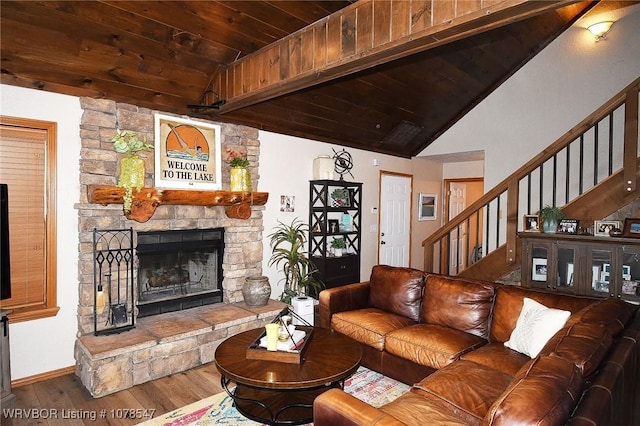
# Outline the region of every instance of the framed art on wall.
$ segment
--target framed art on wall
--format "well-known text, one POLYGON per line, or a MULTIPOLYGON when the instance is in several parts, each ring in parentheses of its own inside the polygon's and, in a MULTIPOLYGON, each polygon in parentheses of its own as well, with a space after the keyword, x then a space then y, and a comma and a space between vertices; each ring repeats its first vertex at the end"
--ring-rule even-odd
POLYGON ((219 125, 159 114, 155 114, 155 186, 161 188, 168 188, 202 190, 218 190, 222 188, 221 175, 221 129, 219 125))
POLYGON ((418 210, 418 221, 434 220, 436 219, 437 203, 437 195, 435 194, 419 193, 418 210))

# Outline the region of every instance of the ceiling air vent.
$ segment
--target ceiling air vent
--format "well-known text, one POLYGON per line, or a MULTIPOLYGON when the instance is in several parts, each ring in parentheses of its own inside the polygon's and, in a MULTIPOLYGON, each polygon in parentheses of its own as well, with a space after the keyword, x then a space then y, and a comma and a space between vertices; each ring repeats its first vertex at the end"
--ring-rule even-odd
POLYGON ((423 127, 409 121, 403 120, 390 132, 384 137, 381 143, 387 145, 391 145, 404 146, 409 144, 423 129, 423 127))

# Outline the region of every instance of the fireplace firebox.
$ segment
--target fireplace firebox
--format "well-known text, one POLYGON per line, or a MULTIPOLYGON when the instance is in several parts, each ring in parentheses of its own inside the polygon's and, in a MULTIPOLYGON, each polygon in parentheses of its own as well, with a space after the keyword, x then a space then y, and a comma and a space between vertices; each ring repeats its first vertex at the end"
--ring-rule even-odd
POLYGON ((136 249, 138 261, 137 290, 138 317, 143 317, 221 302, 223 297, 222 285, 223 275, 222 266, 224 247, 224 228, 205 229, 138 232, 136 249))

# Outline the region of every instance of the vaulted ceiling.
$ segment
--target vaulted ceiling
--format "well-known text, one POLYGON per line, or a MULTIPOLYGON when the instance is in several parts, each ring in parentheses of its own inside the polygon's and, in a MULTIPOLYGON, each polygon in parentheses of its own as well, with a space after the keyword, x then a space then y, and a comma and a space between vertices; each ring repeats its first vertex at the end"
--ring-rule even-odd
MULTIPOLYGON (((404 157, 415 156, 593 6, 595 2, 549 1, 449 0, 271 1, 1 1, 1 83, 73 95, 110 99, 156 110, 251 126, 274 132, 404 157)), ((625 2, 604 2, 594 7, 618 7, 625 2)))

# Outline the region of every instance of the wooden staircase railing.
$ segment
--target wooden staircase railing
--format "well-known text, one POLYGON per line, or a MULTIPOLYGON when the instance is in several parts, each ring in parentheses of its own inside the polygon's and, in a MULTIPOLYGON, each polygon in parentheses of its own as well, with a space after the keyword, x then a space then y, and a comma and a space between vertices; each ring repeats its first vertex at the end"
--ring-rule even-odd
POLYGON ((467 276, 495 280, 516 269, 520 263, 518 229, 522 229, 522 221, 525 214, 534 214, 545 205, 560 206, 568 217, 579 219, 582 225, 607 216, 638 197, 640 178, 640 160, 638 149, 638 98, 640 82, 638 78, 572 129, 500 183, 422 242, 424 249, 424 271, 467 276), (501 213, 506 207, 506 214, 501 213))

